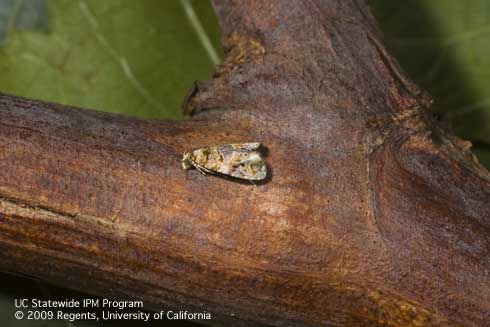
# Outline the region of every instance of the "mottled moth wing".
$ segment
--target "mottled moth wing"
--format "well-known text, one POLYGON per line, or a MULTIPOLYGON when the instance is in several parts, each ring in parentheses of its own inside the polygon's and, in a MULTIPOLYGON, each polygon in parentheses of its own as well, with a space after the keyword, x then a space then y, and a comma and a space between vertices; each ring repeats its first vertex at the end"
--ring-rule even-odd
POLYGON ((251 143, 246 143, 228 144, 220 146, 219 147, 222 152, 230 151, 249 152, 255 150, 259 148, 261 144, 258 142, 249 142, 251 143))
POLYGON ((252 143, 228 144, 219 146, 202 148, 195 150, 190 154, 189 158, 193 166, 202 171, 207 172, 216 172, 238 178, 252 180, 261 180, 265 178, 267 174, 267 167, 259 151, 254 151, 261 146, 257 141, 252 143))
POLYGON ((261 180, 265 178, 267 174, 267 169, 264 161, 261 155, 258 151, 253 151, 260 146, 260 143, 244 143, 242 144, 234 144, 224 145, 217 148, 218 155, 223 159, 223 164, 217 167, 216 171, 220 173, 243 179, 254 180, 261 180))

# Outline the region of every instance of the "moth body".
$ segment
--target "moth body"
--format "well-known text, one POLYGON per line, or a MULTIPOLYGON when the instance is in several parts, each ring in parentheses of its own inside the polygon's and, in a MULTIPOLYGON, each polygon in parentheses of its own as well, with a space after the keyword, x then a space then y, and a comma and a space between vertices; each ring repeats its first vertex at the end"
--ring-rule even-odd
POLYGON ((194 167, 203 173, 218 173, 231 176, 237 178, 249 180, 261 180, 265 178, 267 174, 267 167, 259 151, 256 150, 261 146, 257 141, 252 143, 248 143, 228 144, 217 146, 200 148, 190 152, 185 152, 183 156, 182 163, 183 169, 189 169, 194 167))

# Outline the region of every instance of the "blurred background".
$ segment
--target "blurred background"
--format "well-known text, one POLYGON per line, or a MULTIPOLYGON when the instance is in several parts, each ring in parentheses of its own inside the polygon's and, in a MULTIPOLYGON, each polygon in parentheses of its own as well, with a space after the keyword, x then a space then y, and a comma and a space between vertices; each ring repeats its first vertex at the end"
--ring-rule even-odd
MULTIPOLYGON (((210 78, 214 66, 222 60, 219 27, 209 1, 205 0, 103 0, 0 0, 0 92, 76 106, 146 118, 169 119, 184 119, 180 111, 180 105, 186 92, 195 80, 210 78)), ((378 20, 385 39, 385 43, 411 77, 434 97, 435 101, 431 109, 438 119, 447 123, 457 135, 472 142, 474 152, 485 166, 490 168, 490 97, 487 93, 490 79, 490 0, 409 0, 405 1, 369 0, 372 10, 378 20)), ((84 299, 87 295, 19 276, 0 274, 0 326, 96 326, 92 321, 17 321, 14 316, 14 298, 84 299)), ((111 326, 200 326, 189 322, 153 321, 149 323, 130 321, 107 321, 96 325, 111 326)))

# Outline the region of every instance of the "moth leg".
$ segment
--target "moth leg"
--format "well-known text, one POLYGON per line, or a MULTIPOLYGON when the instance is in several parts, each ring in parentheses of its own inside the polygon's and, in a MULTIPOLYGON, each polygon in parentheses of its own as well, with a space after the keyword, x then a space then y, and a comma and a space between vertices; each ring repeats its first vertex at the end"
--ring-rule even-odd
POLYGON ((202 173, 204 175, 209 174, 213 174, 213 171, 206 168, 202 166, 195 164, 197 165, 194 165, 198 171, 202 173))
POLYGON ((257 187, 257 183, 256 185, 252 180, 247 180, 255 187, 257 187))
POLYGON ((195 167, 198 171, 204 175, 207 175, 204 168, 201 167, 197 165, 195 165, 195 167))

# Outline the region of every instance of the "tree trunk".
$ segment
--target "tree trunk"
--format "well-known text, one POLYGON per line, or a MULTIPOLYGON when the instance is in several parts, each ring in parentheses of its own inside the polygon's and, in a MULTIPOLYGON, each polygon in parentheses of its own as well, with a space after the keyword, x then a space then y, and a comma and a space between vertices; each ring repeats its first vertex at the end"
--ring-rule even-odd
POLYGON ((214 325, 232 326, 490 326, 490 175, 469 151, 470 143, 455 138, 429 117, 430 98, 406 77, 381 43, 376 24, 363 0, 252 1, 214 0, 223 31, 226 58, 211 81, 198 82, 189 93, 183 108, 194 117, 186 122, 146 121, 8 96, 0 96, 0 269, 27 274, 56 284, 106 296, 141 299, 149 306, 212 312, 214 325), (270 177, 258 186, 181 169, 181 153, 203 146, 254 141, 265 144, 270 177))

